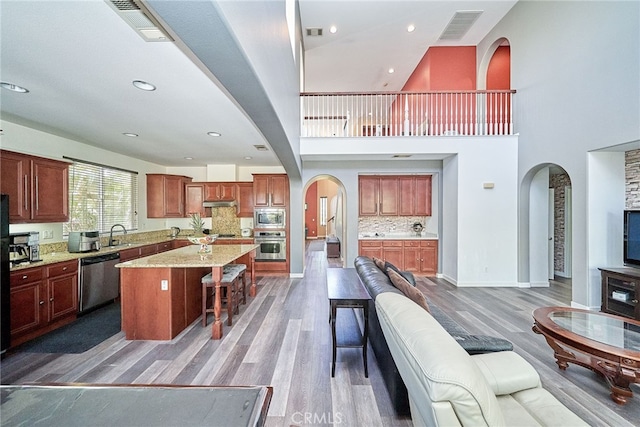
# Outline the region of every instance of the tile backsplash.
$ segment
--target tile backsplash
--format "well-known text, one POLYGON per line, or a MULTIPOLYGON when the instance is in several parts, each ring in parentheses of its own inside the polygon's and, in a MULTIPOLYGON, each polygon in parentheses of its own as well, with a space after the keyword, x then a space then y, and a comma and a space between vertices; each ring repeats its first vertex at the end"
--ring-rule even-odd
POLYGON ((420 222, 426 230, 430 217, 420 216, 361 216, 359 219, 358 233, 391 233, 412 232, 412 225, 417 222, 420 222))

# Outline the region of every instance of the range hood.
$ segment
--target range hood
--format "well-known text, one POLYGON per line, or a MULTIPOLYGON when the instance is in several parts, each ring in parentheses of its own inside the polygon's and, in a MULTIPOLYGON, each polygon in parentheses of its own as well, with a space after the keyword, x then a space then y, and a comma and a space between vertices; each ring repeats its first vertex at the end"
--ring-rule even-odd
POLYGON ((207 201, 203 202, 203 207, 207 208, 208 207, 235 207, 236 205, 236 201, 234 200, 231 200, 227 201, 207 201))

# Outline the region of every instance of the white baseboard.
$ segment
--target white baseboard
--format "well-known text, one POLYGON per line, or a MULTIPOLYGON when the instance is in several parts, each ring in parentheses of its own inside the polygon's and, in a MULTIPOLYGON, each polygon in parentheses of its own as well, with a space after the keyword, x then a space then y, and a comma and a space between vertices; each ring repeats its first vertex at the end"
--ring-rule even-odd
POLYGON ((548 281, 542 281, 540 282, 532 282, 530 283, 530 287, 550 287, 550 282, 548 281))

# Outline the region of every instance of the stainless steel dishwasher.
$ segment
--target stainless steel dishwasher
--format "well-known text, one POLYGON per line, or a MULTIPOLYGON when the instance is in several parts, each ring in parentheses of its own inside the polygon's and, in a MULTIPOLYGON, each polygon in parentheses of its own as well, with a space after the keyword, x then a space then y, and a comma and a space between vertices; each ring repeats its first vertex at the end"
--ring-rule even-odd
POLYGON ((119 272, 115 265, 119 263, 120 253, 112 253, 83 258, 80 259, 79 301, 79 312, 81 313, 103 304, 118 297, 119 293, 119 272))

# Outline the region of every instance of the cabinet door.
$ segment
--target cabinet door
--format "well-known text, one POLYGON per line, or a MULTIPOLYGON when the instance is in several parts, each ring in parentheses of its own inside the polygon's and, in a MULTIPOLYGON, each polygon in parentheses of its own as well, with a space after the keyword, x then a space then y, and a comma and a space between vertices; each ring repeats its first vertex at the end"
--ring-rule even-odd
POLYGON ((402 270, 404 269, 404 250, 402 241, 389 240, 385 240, 383 243, 383 259, 393 264, 398 268, 402 270))
POLYGON ((426 175, 422 176, 415 176, 415 182, 414 203, 413 205, 414 211, 412 215, 421 216, 431 216, 432 212, 432 179, 431 175, 426 175))
POLYGON ((205 186, 205 201, 228 201, 235 200, 235 183, 229 182, 217 182, 215 183, 207 183, 205 186))
POLYGON ((379 192, 379 202, 380 206, 379 211, 379 215, 393 216, 398 215, 398 181, 397 177, 380 177, 379 192))
POLYGON ((416 181, 414 177, 410 176, 400 176, 398 179, 398 186, 399 198, 398 215, 411 216, 415 215, 415 209, 416 199, 419 197, 416 193, 416 181))
POLYGON ((30 161, 28 157, 10 152, 0 151, 0 187, 1 193, 9 195, 10 204, 9 209, 9 218, 11 222, 24 222, 30 220, 31 216, 31 201, 29 196, 30 192, 31 171, 30 161))
POLYGON ((414 272, 420 272, 421 266, 421 261, 420 242, 416 240, 412 240, 410 241, 404 241, 404 270, 414 272))
POLYGON ((254 207, 269 207, 269 179, 267 176, 259 175, 254 175, 253 185, 254 199, 254 207))
POLYGON ((140 248, 136 247, 137 248, 124 249, 119 251, 120 255, 120 262, 124 262, 130 260, 140 257, 140 248))
POLYGON ((193 213, 200 213, 201 217, 206 217, 206 212, 203 205, 204 201, 205 184, 187 184, 185 187, 185 216, 188 216, 193 213))
POLYGON ((271 205, 273 207, 286 207, 288 204, 288 192, 289 188, 288 183, 288 177, 285 175, 275 175, 270 177, 270 183, 271 205))
POLYGON ((168 175, 164 177, 164 187, 165 198, 164 205, 165 217, 182 217, 184 214, 184 177, 180 176, 172 176, 168 175))
POLYGON ((237 216, 240 217, 253 218, 254 210, 254 204, 253 183, 249 182, 243 182, 237 184, 237 189, 236 193, 237 199, 237 216))
POLYGON ((43 280, 43 274, 44 272, 42 268, 31 268, 13 272, 10 275, 10 326, 12 338, 37 329, 46 323, 47 312, 46 309, 46 284, 43 280))
POLYGON ((63 276, 49 277, 48 282, 49 312, 49 321, 52 322, 64 317, 71 315, 75 315, 78 309, 78 301, 77 297, 78 283, 78 278, 77 274, 68 274, 63 276))
POLYGON ((364 256, 371 258, 376 257, 374 258, 383 259, 382 248, 381 244, 379 242, 359 241, 359 255, 364 256))
POLYGON ((359 216, 367 216, 378 215, 378 195, 379 181, 378 177, 366 176, 359 176, 359 216))
POLYGON ((32 219, 42 222, 67 222, 69 217, 68 196, 69 191, 68 182, 68 164, 62 162, 52 161, 45 159, 34 158, 32 161, 32 194, 33 205, 32 210, 32 219))
POLYGON ((421 272, 427 275, 434 276, 437 274, 438 254, 437 241, 423 241, 421 245, 421 272))

